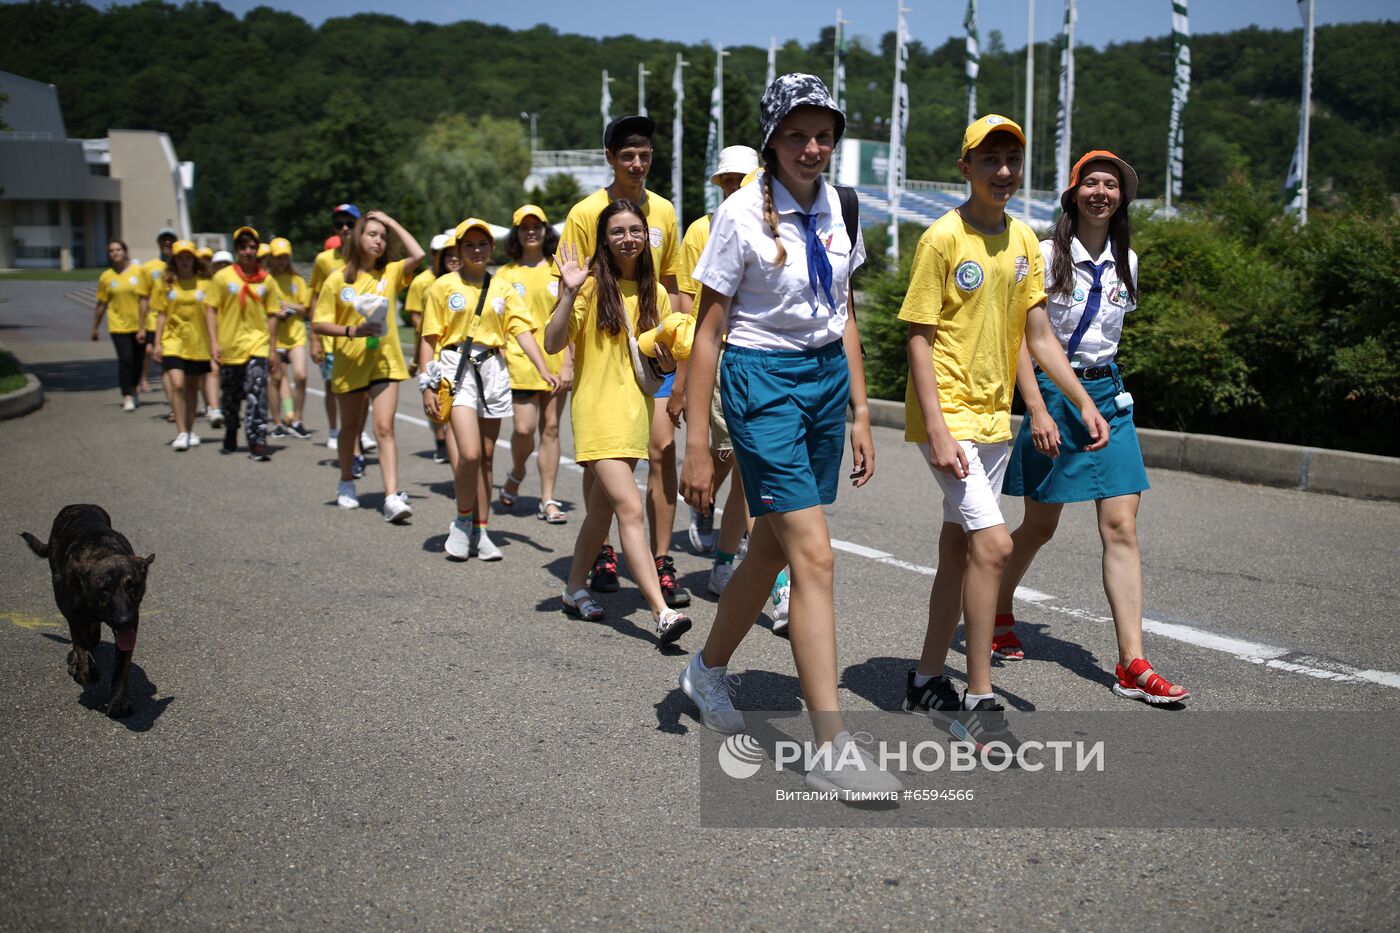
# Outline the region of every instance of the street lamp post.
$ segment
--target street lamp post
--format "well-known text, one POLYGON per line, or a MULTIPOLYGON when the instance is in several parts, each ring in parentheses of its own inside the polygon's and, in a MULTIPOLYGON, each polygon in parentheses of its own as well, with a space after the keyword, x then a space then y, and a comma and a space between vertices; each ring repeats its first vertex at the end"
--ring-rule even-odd
POLYGON ((646 69, 644 63, 638 63, 638 113, 643 116, 648 116, 646 104, 646 87, 645 78, 652 73, 646 69))
POLYGON ((519 117, 523 120, 528 120, 530 127, 530 137, 529 146, 531 158, 531 166, 533 171, 533 157, 537 149, 537 124, 538 114, 530 112, 521 112, 519 117))

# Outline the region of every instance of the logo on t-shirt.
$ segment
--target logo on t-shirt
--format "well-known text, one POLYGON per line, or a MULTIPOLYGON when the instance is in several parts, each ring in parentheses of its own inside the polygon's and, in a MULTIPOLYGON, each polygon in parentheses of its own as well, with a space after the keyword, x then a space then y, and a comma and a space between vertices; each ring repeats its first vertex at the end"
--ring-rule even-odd
POLYGON ((266 286, 260 285, 255 288, 255 294, 259 297, 264 297, 267 291, 266 286))
MULTIPOLYGON (((172 301, 176 300, 176 292, 173 288, 167 291, 167 299, 172 301)), ((202 298, 202 293, 196 291, 196 298, 202 298)))
POLYGON ((339 294, 339 300, 346 303, 352 302, 356 296, 355 290, 350 285, 345 285, 341 290, 339 294))
POLYGON ((1073 290, 1072 297, 1073 303, 1077 304, 1083 302, 1086 297, 1086 291, 1081 287, 1077 287, 1073 290))
POLYGON ((521 298, 525 298, 527 291, 524 283, 520 282, 513 283, 513 287, 521 298))
POLYGON ((548 287, 549 294, 557 299, 559 291, 559 284, 557 280, 553 280, 549 282, 548 287))
POLYGON ((957 266, 955 273, 955 280, 957 287, 965 291, 975 291, 983 283, 984 275, 982 267, 974 260, 965 260, 957 266))
POLYGON ((227 292, 230 294, 237 294, 239 290, 239 285, 235 282, 230 282, 227 286, 227 292))
MULTIPOLYGON (((203 289, 197 289, 195 292, 195 296, 196 300, 201 300, 205 297, 205 293, 203 289)), ((170 297, 174 299, 174 293, 173 290, 170 297)))
POLYGON ((649 236, 651 247, 656 249, 661 247, 663 239, 663 231, 657 227, 650 227, 649 232, 649 236))
POLYGON ((455 312, 463 310, 466 303, 464 296, 462 294, 454 292, 449 297, 447 303, 449 309, 455 312))
POLYGON ((1029 259, 1025 256, 1017 256, 1015 259, 1015 278, 1018 285, 1026 276, 1030 270, 1030 264, 1029 259))
POLYGON ((1126 287, 1120 284, 1117 288, 1110 288, 1107 290, 1108 300, 1113 304, 1117 306, 1121 306, 1125 305, 1128 297, 1128 293, 1126 287))
POLYGON ((491 304, 498 316, 503 315, 506 306, 506 302, 504 298, 498 296, 492 299, 491 304))
POLYGON ((129 278, 129 283, 133 285, 139 285, 139 276, 133 276, 129 278))

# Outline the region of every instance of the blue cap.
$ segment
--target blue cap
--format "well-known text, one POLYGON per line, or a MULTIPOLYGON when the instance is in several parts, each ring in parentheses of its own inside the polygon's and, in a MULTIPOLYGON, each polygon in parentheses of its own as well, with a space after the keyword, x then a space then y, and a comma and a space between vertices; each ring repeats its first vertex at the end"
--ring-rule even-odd
POLYGON ((355 205, 347 203, 342 203, 337 205, 333 208, 331 213, 333 218, 336 214, 344 213, 348 214, 357 220, 361 218, 361 212, 355 205))

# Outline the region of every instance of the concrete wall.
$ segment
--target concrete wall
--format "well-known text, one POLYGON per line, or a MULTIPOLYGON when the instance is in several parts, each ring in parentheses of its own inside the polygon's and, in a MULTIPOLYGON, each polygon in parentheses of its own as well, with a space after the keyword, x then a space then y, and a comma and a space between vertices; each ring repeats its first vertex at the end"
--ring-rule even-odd
POLYGON ((108 130, 111 159, 111 175, 121 182, 121 235, 130 247, 131 255, 144 261, 156 257, 155 236, 162 227, 172 227, 183 237, 190 235, 189 222, 184 210, 178 165, 167 134, 150 131, 108 130))

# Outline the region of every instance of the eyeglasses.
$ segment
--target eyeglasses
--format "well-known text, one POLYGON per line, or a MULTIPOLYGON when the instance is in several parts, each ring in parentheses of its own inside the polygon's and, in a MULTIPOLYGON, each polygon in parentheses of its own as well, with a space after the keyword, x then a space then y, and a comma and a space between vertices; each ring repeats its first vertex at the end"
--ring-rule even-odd
POLYGON ((355 221, 352 219, 338 219, 333 221, 333 224, 336 229, 346 229, 353 228, 355 221))
POLYGON ((647 231, 645 227, 639 226, 634 226, 630 228, 612 228, 607 231, 607 235, 610 240, 619 241, 630 239, 642 239, 646 237, 647 231))

